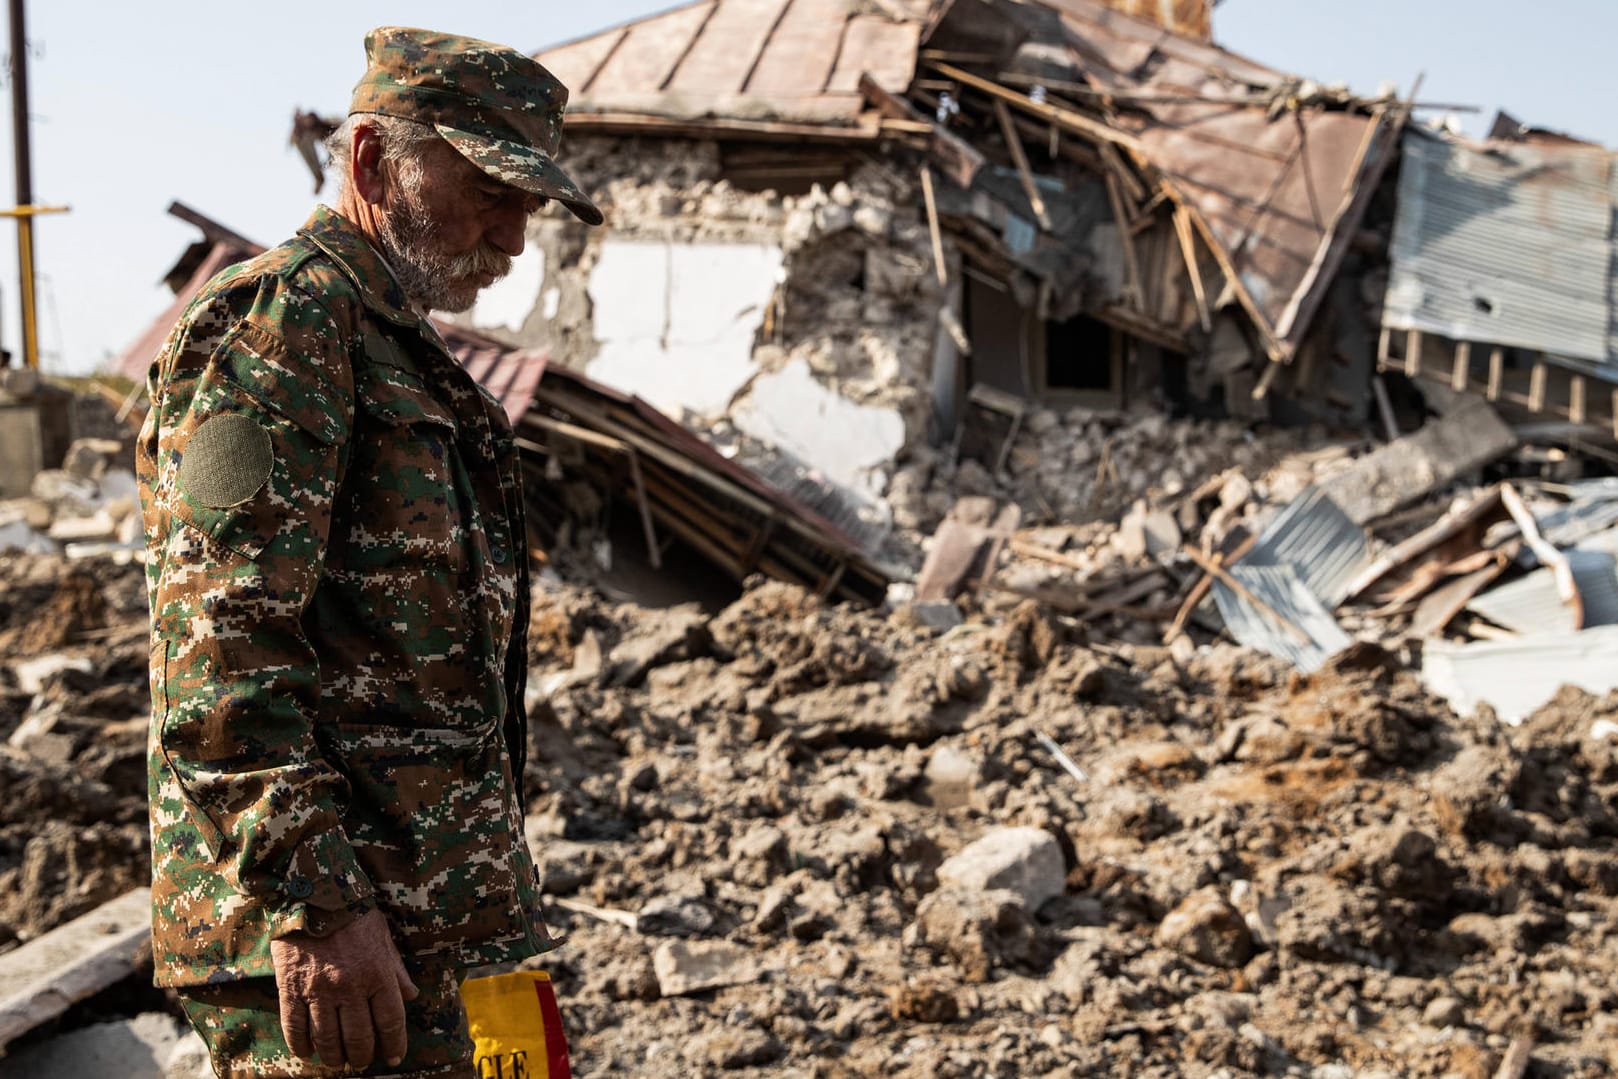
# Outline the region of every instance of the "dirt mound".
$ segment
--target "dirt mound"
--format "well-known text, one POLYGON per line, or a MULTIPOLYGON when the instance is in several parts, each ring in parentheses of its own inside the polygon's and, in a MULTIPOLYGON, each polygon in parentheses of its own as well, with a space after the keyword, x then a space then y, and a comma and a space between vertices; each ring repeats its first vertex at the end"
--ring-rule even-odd
MULTIPOLYGON (((580 1073, 640 1075, 1492 1075, 1514 1038, 1533 1040, 1534 1075, 1603 1076, 1614 1068, 1618 903, 1618 700, 1568 692, 1518 728, 1454 715, 1388 652, 1358 646, 1306 679, 1278 661, 1223 644, 1180 650, 1093 640, 1085 625, 1028 603, 980 611, 941 631, 901 609, 891 616, 830 606, 797 589, 761 582, 725 611, 641 609, 552 582, 535 595, 528 830, 563 947, 538 961, 558 978, 580 1073), (1057 848, 1036 859, 1005 835, 1057 848)), ((0 688, 0 949, 39 933, 145 880, 148 870, 144 809, 145 637, 139 566, 19 558, 0 561, 0 632, 27 629, 23 601, 81 617, 63 647, 11 655, 0 688)))
MULTIPOLYGON (((1570 696, 1515 731, 1455 717, 1391 656, 1369 645, 1348 651, 1310 679, 1236 648, 1208 646, 1181 664, 1160 648, 1086 644, 1081 626, 1028 605, 938 634, 907 618, 829 609, 795 589, 763 584, 708 622, 709 650, 654 663, 637 686, 552 682, 529 779, 532 836, 567 946, 545 960, 571 1000, 578 1065, 601 1073, 887 1075, 1276 1074, 1491 1075, 1514 1036, 1531 1036, 1547 1074, 1598 1075, 1613 1067, 1611 929, 1618 860, 1610 841, 1615 742, 1588 733, 1615 703, 1570 696), (1063 893, 1030 910, 1010 891, 943 891, 938 865, 995 827, 1044 828, 1064 849, 1063 893), (694 934, 742 946, 740 983, 689 994, 651 969, 664 940, 694 934), (1076 781, 1041 742, 1047 736, 1090 776, 1076 781), (634 930, 584 911, 605 909, 639 917, 634 930), (572 763, 560 777, 547 755, 572 763)), ((619 640, 656 630, 661 614, 616 607, 619 640)))

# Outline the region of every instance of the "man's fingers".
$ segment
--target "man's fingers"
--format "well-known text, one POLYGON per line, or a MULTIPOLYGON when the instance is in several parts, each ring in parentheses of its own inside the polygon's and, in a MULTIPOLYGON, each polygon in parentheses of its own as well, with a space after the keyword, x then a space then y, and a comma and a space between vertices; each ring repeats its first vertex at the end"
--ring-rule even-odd
POLYGON ((314 1052, 310 1033, 309 1012, 303 999, 283 991, 280 995, 280 1015, 284 1037, 290 1050, 295 1056, 305 1060, 312 1059, 314 1052))
POLYGON ((376 1046, 376 1036, 374 1031, 372 1014, 368 1003, 363 1001, 347 1002, 338 1012, 342 1045, 348 1067, 363 1070, 371 1064, 376 1046))
POLYGON ((394 959, 397 984, 404 1001, 414 1001, 419 994, 419 990, 411 978, 400 956, 395 952, 394 959))
MULTIPOLYGON (((377 1050, 382 1059, 391 1065, 401 1062, 408 1048, 405 1008, 399 987, 390 986, 379 991, 371 997, 369 1004, 371 1021, 377 1036, 377 1050)), ((413 996, 414 986, 410 986, 413 996)))
POLYGON ((337 1008, 325 1000, 317 998, 310 1001, 308 1007, 313 1047, 320 1057, 321 1063, 329 1067, 340 1067, 343 1063, 341 1031, 337 1008))

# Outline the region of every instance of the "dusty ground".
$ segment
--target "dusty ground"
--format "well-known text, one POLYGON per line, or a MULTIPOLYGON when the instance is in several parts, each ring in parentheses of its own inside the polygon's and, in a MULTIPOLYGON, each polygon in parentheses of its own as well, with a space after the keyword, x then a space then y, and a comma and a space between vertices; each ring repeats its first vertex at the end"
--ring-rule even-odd
MULTIPOLYGON (((541 962, 558 977, 579 1075, 1133 1075, 1493 1076, 1513 1039, 1533 1041, 1529 1076, 1600 1076, 1617 1070, 1618 740, 1590 736, 1595 720, 1618 717, 1618 702, 1568 693, 1520 729, 1453 716, 1389 655, 1363 646, 1311 680, 1224 644, 1207 644, 1182 664, 1163 649, 1086 640, 1084 627, 1025 607, 970 612, 966 624, 941 633, 901 610, 890 616, 826 608, 792 588, 763 583, 716 617, 689 608, 652 613, 556 585, 535 606, 530 828, 565 945, 541 962), (1007 892, 940 891, 939 863, 990 829, 1011 824, 1046 829, 1064 851, 1065 893, 1030 911, 1007 892), (708 965, 742 984, 664 999, 654 955, 722 947, 708 965), (1082 783, 1061 769, 1034 732, 1048 734, 1091 775, 1082 783)), ((58 924, 144 879, 145 647, 139 566, 0 556, 0 632, 8 661, 0 681, 0 949, 58 924), (89 664, 47 675, 37 695, 17 687, 18 663, 61 652, 89 664)))

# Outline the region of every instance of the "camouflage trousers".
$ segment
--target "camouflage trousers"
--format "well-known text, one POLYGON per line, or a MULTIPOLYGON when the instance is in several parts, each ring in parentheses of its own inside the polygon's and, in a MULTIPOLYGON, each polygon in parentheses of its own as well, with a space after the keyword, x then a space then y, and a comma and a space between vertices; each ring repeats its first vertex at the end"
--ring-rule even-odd
POLYGON ((476 1079, 472 1064, 473 1045, 458 987, 465 971, 440 967, 423 967, 407 961, 412 979, 421 991, 416 999, 405 1003, 409 1047, 401 1064, 391 1066, 379 1059, 364 1071, 328 1067, 294 1057, 284 1039, 279 1018, 279 1000, 274 978, 262 977, 212 985, 187 986, 176 989, 187 1017, 207 1046, 215 1073, 223 1079, 321 1079, 356 1076, 378 1079, 476 1079))

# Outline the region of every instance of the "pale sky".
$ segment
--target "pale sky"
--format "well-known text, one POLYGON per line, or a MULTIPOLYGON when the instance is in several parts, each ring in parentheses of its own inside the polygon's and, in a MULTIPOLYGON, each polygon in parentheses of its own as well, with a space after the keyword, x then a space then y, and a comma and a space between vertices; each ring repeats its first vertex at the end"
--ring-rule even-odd
MULTIPOLYGON (((40 218, 37 227, 42 364, 51 373, 87 372, 123 350, 170 301, 158 279, 198 233, 164 211, 175 198, 258 241, 272 245, 296 230, 315 203, 310 175, 287 139, 295 107, 340 116, 364 64, 362 36, 382 22, 423 26, 504 42, 527 52, 671 6, 660 0, 595 0, 591 3, 394 0, 283 0, 268 6, 201 0, 154 0, 140 5, 101 0, 29 0, 28 24, 35 202, 72 205, 72 213, 40 218)), ((1484 111, 1462 119, 1469 131, 1480 131, 1501 106, 1526 121, 1618 146, 1618 121, 1610 108, 1618 82, 1610 52, 1618 33, 1618 6, 1604 0, 1551 0, 1526 8, 1516 0, 1223 0, 1214 13, 1218 43, 1273 67, 1373 94, 1384 80, 1406 92, 1421 71, 1423 101, 1476 105, 1484 111)), ((0 218, 0 342, 19 349, 15 226, 0 218)), ((13 203, 9 101, 0 107, 0 204, 13 203)))

